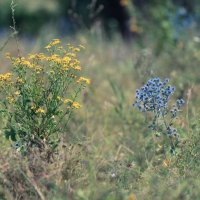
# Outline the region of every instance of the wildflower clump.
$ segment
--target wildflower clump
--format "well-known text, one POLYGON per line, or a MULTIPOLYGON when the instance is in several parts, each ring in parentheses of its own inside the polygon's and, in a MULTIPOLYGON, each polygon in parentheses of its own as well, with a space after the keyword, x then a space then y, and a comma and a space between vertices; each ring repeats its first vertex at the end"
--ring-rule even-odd
POLYGON ((156 134, 158 136, 162 133, 167 136, 170 140, 171 148, 171 152, 174 152, 179 140, 179 135, 176 128, 173 127, 174 120, 176 119, 178 112, 180 112, 183 105, 185 103, 183 99, 177 99, 175 104, 172 105, 171 110, 169 105, 170 99, 176 88, 170 85, 169 84, 169 79, 166 79, 162 81, 160 78, 153 78, 149 80, 148 80, 146 84, 142 87, 140 89, 136 90, 136 100, 134 104, 133 105, 139 109, 142 112, 146 114, 149 113, 151 114, 151 121, 149 125, 149 129, 150 127, 156 134))
POLYGON ((1 109, 7 120, 4 130, 5 136, 15 142, 20 150, 25 151, 32 147, 37 147, 41 150, 47 146, 53 149, 57 146, 59 139, 59 135, 62 131, 65 123, 65 127, 71 117, 73 110, 81 107, 80 103, 76 101, 79 94, 90 82, 90 80, 81 76, 80 72, 81 68, 80 62, 77 57, 77 52, 81 50, 82 47, 74 47, 70 45, 62 46, 60 39, 55 39, 46 46, 46 53, 42 53, 30 54, 25 57, 17 57, 17 58, 8 56, 13 66, 12 73, 0 74, 1 100, 1 109))

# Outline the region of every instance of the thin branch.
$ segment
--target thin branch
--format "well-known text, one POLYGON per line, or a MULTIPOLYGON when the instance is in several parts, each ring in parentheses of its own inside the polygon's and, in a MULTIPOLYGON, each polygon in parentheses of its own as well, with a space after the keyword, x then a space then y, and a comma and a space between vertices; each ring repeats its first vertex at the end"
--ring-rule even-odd
POLYGON ((17 36, 18 32, 16 27, 15 14, 15 6, 16 8, 15 0, 11 0, 11 4, 10 4, 12 15, 12 20, 13 26, 10 26, 10 27, 13 31, 13 35, 15 39, 18 53, 18 57, 22 57, 21 56, 19 45, 19 40, 17 36))

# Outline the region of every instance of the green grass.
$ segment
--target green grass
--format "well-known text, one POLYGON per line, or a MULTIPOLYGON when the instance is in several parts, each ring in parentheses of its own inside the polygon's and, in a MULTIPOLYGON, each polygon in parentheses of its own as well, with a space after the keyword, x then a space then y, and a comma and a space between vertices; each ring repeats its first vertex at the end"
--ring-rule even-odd
MULTIPOLYGON (((25 157, 11 147, 11 143, 7 142, 1 132, 0 137, 0 199, 42 199, 103 200, 131 200, 135 199, 170 200, 175 199, 179 200, 199 199, 200 193, 200 186, 198 178, 200 170, 199 165, 200 152, 199 147, 199 104, 200 100, 198 92, 200 84, 199 57, 194 55, 198 53, 198 44, 194 43, 190 37, 182 43, 184 47, 168 46, 157 56, 154 42, 146 40, 145 48, 140 47, 136 42, 131 45, 124 44, 118 37, 109 42, 97 36, 89 36, 81 33, 73 38, 62 38, 62 42, 69 42, 77 44, 81 43, 86 46, 86 50, 80 54, 80 59, 84 68, 85 76, 91 78, 91 85, 84 91, 80 101, 82 101, 82 108, 74 113, 68 129, 63 135, 63 139, 58 148, 59 150, 50 163, 46 162, 46 154, 41 154, 34 150, 29 156, 25 157), (154 142, 151 132, 148 128, 143 115, 132 106, 135 96, 135 90, 153 76, 169 77, 176 90, 174 97, 183 97, 187 102, 176 125, 182 137, 178 150, 180 156, 174 157, 169 156, 170 162, 169 166, 165 166, 162 152, 158 144, 154 142)), ((20 41, 21 50, 23 54, 40 51, 47 42, 42 36, 36 39, 35 45, 31 45, 25 40, 20 41)), ((3 54, 7 51, 12 51, 12 54, 16 54, 15 43, 11 40, 1 53, 1 66, 8 66, 3 54)), ((0 71, 7 71, 8 67, 3 67, 0 71)), ((2 39, 1 44, 6 40, 2 39)))

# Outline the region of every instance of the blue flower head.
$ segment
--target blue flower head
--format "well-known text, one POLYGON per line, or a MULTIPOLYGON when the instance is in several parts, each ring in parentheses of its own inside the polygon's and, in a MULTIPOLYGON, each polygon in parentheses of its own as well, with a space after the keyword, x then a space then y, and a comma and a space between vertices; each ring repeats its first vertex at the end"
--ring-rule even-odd
POLYGON ((163 82, 160 78, 153 78, 149 80, 148 80, 146 84, 142 87, 136 91, 136 100, 134 104, 133 103, 134 106, 139 108, 140 111, 145 112, 147 111, 157 113, 158 115, 163 114, 165 113, 165 109, 167 108, 170 97, 174 92, 176 88, 169 85, 168 86, 169 79, 165 79, 163 82))
MULTIPOLYGON (((174 92, 176 88, 170 85, 169 84, 169 79, 167 79, 161 80, 161 79, 157 77, 158 78, 153 78, 147 81, 147 83, 143 86, 140 89, 136 90, 136 100, 134 104, 133 105, 138 108, 141 112, 150 112, 154 115, 153 116, 152 120, 149 126, 155 133, 160 132, 160 131, 166 135, 171 138, 175 138, 177 142, 179 139, 179 135, 176 129, 172 126, 173 122, 184 103, 185 103, 183 99, 177 99, 175 104, 173 105, 171 110, 167 107, 169 107, 168 104, 171 96, 174 92), (167 115, 171 117, 167 117, 167 116, 167 115)), ((170 139, 171 143, 171 148, 174 152, 175 148, 175 144, 170 139)))

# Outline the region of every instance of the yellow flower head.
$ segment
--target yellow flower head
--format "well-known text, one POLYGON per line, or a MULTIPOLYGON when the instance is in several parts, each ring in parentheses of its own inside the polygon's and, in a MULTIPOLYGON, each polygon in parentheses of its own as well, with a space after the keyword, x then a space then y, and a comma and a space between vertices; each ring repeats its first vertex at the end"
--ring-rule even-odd
POLYGON ((9 103, 12 103, 16 100, 11 96, 9 96, 5 99, 7 99, 9 103))
POLYGON ((90 79, 84 77, 80 77, 77 82, 78 83, 86 84, 90 84, 91 83, 90 79))
POLYGON ((65 64, 63 64, 61 69, 64 71, 68 71, 69 70, 69 66, 65 64))
POLYGON ((65 56, 64 58, 63 56, 62 62, 65 64, 69 64, 71 60, 71 58, 67 56, 65 56))
POLYGON ((49 45, 46 46, 45 49, 49 50, 51 47, 50 43, 49 45))
POLYGON ((21 95, 20 94, 20 91, 16 91, 14 94, 17 96, 21 95))
POLYGON ((72 58, 76 57, 76 54, 74 53, 66 53, 66 56, 72 57, 72 58))
POLYGON ((11 78, 12 74, 10 73, 6 73, 4 74, 0 74, 0 81, 5 81, 3 82, 10 81, 11 81, 11 78))
POLYGON ((70 99, 65 99, 63 102, 65 104, 74 102, 70 99))
POLYGON ((81 107, 81 105, 77 102, 73 102, 72 107, 77 109, 81 107))
POLYGON ((40 107, 40 109, 39 107, 36 111, 36 113, 40 113, 44 114, 45 112, 45 110, 44 109, 40 107))
POLYGON ((61 43, 60 39, 52 39, 54 40, 50 43, 54 46, 61 43))
POLYGON ((71 49, 73 50, 71 51, 75 52, 79 52, 80 50, 81 49, 76 47, 71 49))
POLYGON ((34 59, 36 58, 36 54, 28 54, 28 58, 29 60, 34 59))
POLYGON ((16 83, 21 84, 25 83, 24 82, 22 78, 17 77, 16 82, 16 83))
POLYGON ((36 109, 36 105, 34 104, 32 104, 31 109, 34 110, 36 109))
POLYGON ((60 39, 53 39, 53 41, 48 44, 45 48, 48 50, 52 48, 52 47, 57 45, 61 43, 60 39))
POLYGON ((36 73, 36 74, 40 74, 41 71, 42 73, 43 68, 40 66, 36 66, 34 69, 36 73))
POLYGON ((36 59, 42 61, 42 60, 46 60, 46 56, 42 53, 37 53, 39 54, 31 54, 29 55, 29 59, 36 59))
POLYGON ((78 71, 82 70, 81 69, 81 67, 79 66, 74 66, 73 68, 78 71))

